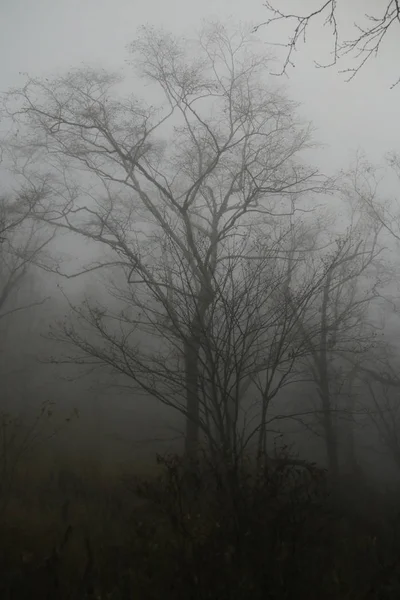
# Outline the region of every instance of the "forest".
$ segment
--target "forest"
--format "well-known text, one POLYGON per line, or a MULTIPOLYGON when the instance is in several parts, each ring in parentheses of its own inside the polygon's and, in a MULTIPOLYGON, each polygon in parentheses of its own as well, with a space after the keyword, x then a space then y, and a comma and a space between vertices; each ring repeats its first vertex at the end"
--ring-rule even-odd
POLYGON ((3 599, 213 599, 270 598, 347 599, 398 598, 400 590, 400 420, 399 275, 400 207, 386 189, 399 190, 400 154, 388 153, 384 164, 374 164, 359 150, 346 170, 324 172, 311 161, 319 150, 312 124, 304 120, 282 81, 269 75, 271 59, 255 29, 208 20, 195 37, 185 38, 151 26, 140 27, 128 50, 127 64, 136 78, 134 82, 106 69, 84 66, 43 78, 31 75, 1 96, 0 291, 0 340, 2 389, 0 411, 0 591, 3 599))

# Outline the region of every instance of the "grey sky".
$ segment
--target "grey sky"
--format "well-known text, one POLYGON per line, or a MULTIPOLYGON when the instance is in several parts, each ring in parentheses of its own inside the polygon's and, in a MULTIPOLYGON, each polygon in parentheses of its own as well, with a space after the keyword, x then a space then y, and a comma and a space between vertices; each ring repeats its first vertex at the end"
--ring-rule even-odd
MULTIPOLYGON (((136 27, 148 23, 188 34, 205 17, 233 18, 258 23, 267 17, 261 0, 107 0, 0 0, 0 91, 22 82, 20 71, 38 75, 73 66, 79 66, 82 62, 114 68, 124 67, 127 55, 126 46, 134 38, 136 27)), ((330 146, 314 156, 325 170, 345 165, 353 152, 361 146, 372 160, 378 161, 386 151, 400 148, 400 126, 398 116, 398 107, 400 100, 400 86, 390 91, 389 86, 398 75, 400 45, 393 34, 384 47, 379 58, 371 63, 351 84, 345 84, 344 77, 333 70, 314 69, 312 58, 318 56, 328 57, 328 33, 315 26, 310 32, 309 43, 298 55, 296 69, 292 70, 288 86, 291 97, 303 103, 302 114, 313 122, 317 129, 316 138, 330 146)), ((377 4, 378 0, 353 0, 341 15, 344 28, 352 23, 361 6, 361 13, 377 4)), ((292 1, 304 11, 317 4, 317 0, 292 1)), ((259 35, 267 43, 269 35, 266 29, 261 29, 259 35)), ((282 30, 275 28, 273 40, 277 41, 282 30)))

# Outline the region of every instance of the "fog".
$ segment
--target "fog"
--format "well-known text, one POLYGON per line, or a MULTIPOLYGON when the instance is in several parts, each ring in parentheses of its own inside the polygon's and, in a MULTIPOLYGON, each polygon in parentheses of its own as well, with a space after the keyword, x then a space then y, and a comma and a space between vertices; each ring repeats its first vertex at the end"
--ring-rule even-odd
MULTIPOLYGON (((162 27, 179 35, 194 35, 203 18, 258 24, 265 20, 265 9, 254 1, 253 6, 223 2, 199 4, 188 10, 185 3, 174 2, 173 9, 150 2, 140 8, 124 2, 118 3, 118 10, 107 3, 42 3, 38 7, 19 2, 3 4, 1 89, 5 91, 24 82, 25 75, 51 77, 67 69, 88 65, 117 71, 125 77, 120 93, 131 93, 140 81, 129 63, 127 48, 134 38, 137 27, 143 24, 162 27)), ((378 57, 350 83, 346 83, 345 76, 336 71, 315 68, 314 56, 329 56, 330 39, 315 25, 310 31, 308 40, 296 57, 296 68, 291 69, 289 77, 270 77, 271 86, 283 86, 288 97, 299 103, 298 114, 313 124, 313 139, 319 147, 303 151, 306 160, 320 168, 324 174, 332 176, 341 169, 351 169, 357 153, 361 151, 374 165, 381 166, 386 153, 396 149, 395 111, 397 107, 397 90, 390 90, 390 79, 395 68, 395 39, 389 38, 378 57)), ((46 369, 54 373, 59 393, 75 403, 77 393, 71 389, 78 386, 80 396, 86 397, 77 408, 90 413, 89 421, 96 420, 96 430, 103 429, 99 439, 123 437, 128 445, 138 441, 133 431, 146 432, 145 440, 162 437, 159 428, 172 419, 168 410, 148 398, 139 400, 140 393, 113 392, 113 401, 107 401, 104 385, 100 384, 101 391, 91 391, 93 384, 88 377, 70 384, 64 381, 63 366, 58 369, 41 364, 42 385, 46 385, 46 369)), ((33 339, 34 355, 43 354, 42 361, 46 363, 46 342, 41 338, 53 321, 63 317, 65 299, 59 290, 59 286, 71 301, 78 301, 90 289, 92 296, 104 295, 104 283, 95 273, 69 279, 36 268, 34 275, 37 298, 49 298, 44 305, 29 311, 29 331, 33 339)), ((57 260, 57 270, 68 275, 76 273, 87 258, 93 258, 101 248, 84 242, 81 237, 61 232, 49 247, 53 267, 57 260)), ((284 51, 274 44, 287 34, 287 27, 280 23, 274 29, 257 31, 258 49, 278 57, 270 67, 271 73, 278 72, 284 51)), ((382 172, 379 190, 382 199, 396 194, 397 178, 387 169, 382 172)), ((157 103, 160 93, 154 85, 145 84, 139 95, 157 103)), ((343 28, 358 14, 359 7, 356 3, 341 15, 343 28)), ((79 427, 83 439, 88 437, 88 422, 82 418, 79 427)), ((3 184, 15 185, 9 170, 3 169, 3 184)), ((396 323, 396 315, 385 307, 385 322, 396 323)), ((336 198, 327 200, 334 214, 336 198)), ((7 339, 15 338, 11 323, 6 326, 11 329, 7 339)), ((393 245, 389 235, 385 243, 393 245)), ((86 180, 89 174, 80 174, 86 180)))
MULTIPOLYGON (((332 40, 321 19, 311 23, 305 40, 294 52, 295 65, 280 75, 291 25, 284 20, 253 30, 267 19, 261 1, 148 2, 67 1, 34 3, 4 0, 0 10, 0 176, 2 181, 0 224, 0 370, 2 378, 0 452, 0 516, 22 531, 24 519, 37 518, 39 533, 60 509, 59 530, 90 527, 109 520, 119 525, 105 534, 118 541, 133 500, 127 500, 127 477, 134 473, 149 477, 160 469, 155 456, 173 456, 196 461, 204 452, 235 499, 228 474, 266 464, 322 470, 331 490, 338 490, 357 513, 365 494, 368 515, 397 494, 400 485, 399 204, 400 155, 397 126, 400 86, 391 86, 396 79, 398 40, 390 29, 378 54, 350 81, 346 81, 346 65, 318 69, 316 62, 330 61, 332 40)), ((339 23, 345 36, 360 14, 376 9, 376 0, 358 0, 340 7, 339 23)), ((88 544, 104 544, 86 532, 87 566, 92 560, 88 544)), ((163 463, 172 479, 176 474, 176 463, 163 463)), ((302 10, 311 12, 317 2, 303 0, 302 10)))
MULTIPOLYGON (((117 71, 125 78, 119 88, 121 94, 134 92, 138 85, 144 85, 138 95, 158 104, 161 95, 154 84, 141 84, 130 63, 128 49, 138 26, 148 24, 182 35, 194 36, 203 18, 257 24, 265 21, 265 9, 256 2, 249 4, 225 2, 199 3, 188 10, 187 3, 174 2, 173 7, 151 2, 139 7, 122 1, 112 6, 107 2, 85 3, 43 3, 35 7, 23 2, 5 3, 2 8, 1 39, 2 50, 1 89, 5 91, 24 82, 26 75, 51 77, 68 69, 88 65, 117 71)), ((48 327, 63 316, 68 307, 64 294, 73 302, 79 302, 87 292, 98 299, 106 296, 104 279, 96 273, 70 278, 89 259, 94 259, 102 248, 67 232, 60 232, 47 249, 50 256, 47 270, 33 268, 29 281, 23 283, 19 292, 46 302, 7 324, 7 360, 16 353, 22 359, 16 340, 22 339, 13 327, 22 328, 32 341, 29 345, 32 357, 23 359, 29 362, 41 355, 40 374, 40 382, 31 386, 57 386, 57 394, 88 417, 80 419, 78 439, 73 432, 74 446, 82 436, 87 446, 90 421, 95 422, 99 440, 123 438, 128 447, 137 442, 136 435, 142 431, 147 444, 151 438, 168 437, 168 427, 175 429, 171 411, 147 397, 144 401, 139 390, 130 392, 104 391, 104 382, 97 386, 98 374, 68 383, 67 366, 46 366, 49 341, 45 341, 48 327), (61 271, 69 277, 60 277, 49 270, 61 271), (82 400, 76 405, 77 389, 82 400)), ((395 55, 396 40, 389 36, 377 59, 372 62, 349 84, 337 70, 315 69, 314 56, 329 56, 330 40, 316 24, 310 31, 308 41, 296 55, 296 68, 291 69, 288 77, 269 76, 270 85, 282 87, 289 98, 299 104, 297 114, 312 124, 316 148, 304 149, 303 157, 327 176, 333 176, 341 170, 354 168, 356 154, 360 152, 378 168, 383 164, 386 153, 397 149, 396 115, 398 90, 390 90, 390 81, 396 66, 395 55)), ((278 72, 284 51, 274 44, 288 34, 286 25, 280 23, 272 29, 259 28, 257 48, 278 58, 269 66, 271 73, 278 72)), ((380 178, 378 194, 381 201, 396 197, 397 179, 387 167, 376 175, 380 178)), ((397 323, 396 311, 384 306, 385 332, 390 332, 392 344, 397 323)), ((340 13, 344 29, 359 12, 359 1, 340 13)), ((15 189, 13 177, 3 161, 3 183, 15 189)), ((324 200, 334 215, 338 199, 333 197, 324 200)), ((388 232, 382 232, 386 244, 393 249, 395 245, 388 232)), ((396 260, 389 253, 386 258, 392 270, 397 270, 396 260)), ((384 291, 398 289, 394 277, 384 291)), ((88 183, 88 173, 78 176, 88 183)), ((313 3, 303 2, 305 11, 313 3)), ((31 395, 40 398, 40 391, 31 395)), ((370 306, 370 320, 374 309, 370 306)))

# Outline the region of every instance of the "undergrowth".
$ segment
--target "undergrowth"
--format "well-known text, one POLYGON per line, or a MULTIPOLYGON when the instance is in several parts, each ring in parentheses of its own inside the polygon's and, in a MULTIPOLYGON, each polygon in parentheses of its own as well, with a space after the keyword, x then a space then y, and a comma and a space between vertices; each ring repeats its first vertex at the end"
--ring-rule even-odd
POLYGON ((117 600, 190 599, 196 600, 277 599, 343 599, 400 598, 400 529, 396 516, 397 499, 381 498, 360 484, 349 499, 349 490, 330 487, 326 472, 309 463, 294 463, 284 458, 270 466, 218 467, 205 457, 191 462, 181 460, 177 455, 157 458, 157 467, 151 475, 136 475, 133 468, 121 473, 102 474, 100 469, 79 466, 75 470, 64 467, 27 478, 25 487, 17 480, 6 510, 0 516, 0 599, 5 600, 40 599, 81 600, 85 598, 117 600))

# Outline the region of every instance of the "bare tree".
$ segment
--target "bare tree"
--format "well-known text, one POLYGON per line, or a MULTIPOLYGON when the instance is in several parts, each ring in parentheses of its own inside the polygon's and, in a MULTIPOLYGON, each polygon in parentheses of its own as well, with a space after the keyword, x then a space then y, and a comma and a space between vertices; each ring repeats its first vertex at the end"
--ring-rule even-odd
MULTIPOLYGON (((329 27, 332 35, 332 60, 327 63, 315 62, 317 68, 328 68, 335 65, 344 58, 348 57, 355 62, 355 66, 343 69, 341 72, 348 74, 348 81, 352 80, 371 58, 377 56, 389 31, 400 24, 400 5, 398 0, 385 0, 372 14, 368 13, 360 14, 360 19, 354 23, 354 36, 349 39, 343 39, 340 27, 340 9, 345 6, 345 2, 338 2, 338 0, 325 0, 318 3, 315 9, 305 13, 285 11, 280 4, 279 9, 275 2, 266 1, 264 5, 271 16, 263 23, 257 26, 256 30, 264 26, 270 26, 277 22, 290 22, 293 26, 288 42, 282 45, 286 47, 287 51, 280 74, 287 73, 288 67, 294 67, 294 53, 302 41, 306 43, 309 24, 321 19, 321 27, 329 27)), ((400 77, 393 83, 392 88, 400 82, 400 77)))
MULTIPOLYGON (((398 350, 396 327, 390 330, 387 328, 384 345, 359 367, 359 376, 369 396, 371 403, 365 407, 365 412, 374 425, 382 443, 398 468, 400 464, 399 427, 399 402, 398 391, 400 387, 400 381, 397 362, 398 350)), ((395 243, 392 249, 396 266, 398 262, 399 225, 400 221, 397 203, 397 199, 383 199, 378 196, 377 191, 383 178, 380 174, 380 169, 368 162, 365 157, 359 156, 353 173, 354 187, 370 216, 388 235, 388 239, 395 243)), ((393 284, 391 290, 385 294, 385 298, 391 309, 392 322, 398 313, 399 308, 398 299, 398 274, 394 268, 393 284)), ((398 180, 400 174, 400 161, 397 153, 389 153, 386 158, 388 167, 398 180)))
MULTIPOLYGON (((267 429, 284 416, 269 414, 270 404, 283 388, 299 379, 297 363, 307 350, 298 326, 299 321, 314 297, 320 283, 314 279, 304 283, 290 304, 287 300, 287 287, 294 261, 288 261, 285 240, 280 236, 275 240, 268 236, 264 224, 261 239, 256 238, 242 255, 235 239, 236 253, 226 257, 222 267, 213 277, 213 300, 197 334, 199 342, 197 358, 197 386, 198 414, 195 422, 213 456, 226 464, 238 464, 254 441, 257 455, 266 456, 267 429)), ((143 302, 127 285, 117 286, 115 279, 109 287, 113 296, 121 302, 120 307, 112 311, 107 301, 94 307, 93 302, 71 307, 76 319, 75 326, 66 321, 52 336, 76 349, 66 360, 85 363, 89 360, 93 366, 108 366, 137 383, 140 387, 189 418, 186 401, 187 385, 184 345, 192 334, 194 290, 185 270, 179 274, 182 289, 174 304, 174 321, 146 297, 143 302), (144 333, 152 339, 151 343, 144 343, 144 333), (99 344, 106 339, 109 344, 99 344)), ((168 253, 167 277, 176 273, 168 253)), ((240 241, 244 251, 249 242, 247 237, 240 241)), ((292 240, 292 245, 300 243, 289 229, 292 240)))
POLYGON ((398 388, 378 382, 372 378, 367 378, 366 382, 372 404, 371 408, 366 412, 374 424, 383 445, 389 453, 397 468, 400 469, 400 427, 399 412, 400 408, 398 388))
MULTIPOLYGON (((370 163, 364 156, 360 155, 356 165, 354 176, 355 187, 358 191, 360 197, 363 197, 365 205, 370 212, 371 216, 383 227, 395 242, 400 242, 400 215, 397 198, 393 200, 387 199, 383 200, 376 194, 383 177, 379 175, 380 168, 370 163)), ((386 155, 386 165, 397 180, 396 185, 400 180, 400 155, 395 152, 391 152, 386 155)), ((387 171, 383 175, 388 175, 387 171)))
MULTIPOLYGON (((374 300, 380 298, 381 287, 387 282, 381 261, 383 248, 378 242, 382 226, 373 222, 353 206, 348 220, 349 224, 344 233, 334 235, 334 240, 325 242, 325 248, 318 262, 313 258, 315 272, 319 274, 321 283, 313 303, 308 309, 300 321, 300 326, 308 351, 306 358, 311 378, 317 387, 318 401, 316 408, 316 416, 320 419, 325 440, 329 470, 333 478, 337 478, 339 474, 339 446, 337 426, 337 419, 339 415, 352 419, 355 411, 352 402, 351 389, 345 390, 344 386, 350 387, 357 375, 360 362, 376 341, 376 327, 368 314, 374 300), (347 399, 344 406, 340 400, 347 399)), ((327 239, 326 232, 321 232, 319 237, 327 239)))
MULTIPOLYGON (((45 251, 54 236, 54 233, 43 234, 44 226, 29 217, 30 210, 25 201, 24 192, 12 199, 8 196, 0 197, 0 322, 14 314, 43 303, 44 299, 19 301, 17 297, 18 291, 29 275, 32 265, 42 262, 45 256, 45 251)), ((30 202, 34 201, 31 195, 30 202)))
MULTIPOLYGON (((217 326, 213 315, 221 314, 226 323, 226 295, 244 307, 251 296, 247 281, 238 276, 255 257, 254 223, 273 225, 312 205, 312 194, 326 188, 326 180, 303 164, 299 153, 310 146, 310 128, 299 123, 292 103, 264 81, 266 58, 253 52, 252 37, 240 28, 231 35, 222 24, 210 24, 203 29, 194 45, 152 29, 144 29, 132 46, 134 63, 143 77, 163 93, 164 101, 159 107, 149 106, 136 98, 120 98, 114 88, 120 79, 112 75, 88 69, 74 71, 50 81, 29 78, 24 87, 9 94, 9 112, 24 133, 22 150, 36 153, 36 172, 31 171, 30 181, 46 180, 48 199, 32 206, 31 214, 38 219, 92 241, 107 249, 107 257, 85 266, 81 273, 107 266, 123 273, 130 306, 116 316, 106 308, 87 305, 81 315, 98 333, 95 344, 81 338, 80 346, 86 354, 121 371, 158 399, 175 407, 186 416, 186 454, 195 453, 206 416, 199 399, 201 362, 208 351, 207 369, 218 354, 216 348, 204 348, 204 333, 217 326), (117 322, 116 332, 110 332, 103 323, 117 322)), ((257 269, 268 280, 264 266, 257 269)), ((210 384, 217 376, 217 372, 209 374, 210 384)), ((255 285, 265 286, 260 278, 255 285)))
MULTIPOLYGON (((36 309, 45 303, 47 299, 37 287, 37 274, 33 268, 47 259, 49 245, 55 234, 42 224, 30 218, 23 190, 16 194, 7 193, 0 200, 0 338, 1 376, 2 386, 0 410, 2 415, 9 412, 14 415, 32 394, 31 383, 28 371, 32 364, 32 354, 30 355, 26 342, 33 327, 37 316, 36 309)), ((34 201, 32 195, 29 200, 34 201)))
POLYGON ((46 435, 42 430, 42 426, 52 415, 52 401, 46 400, 42 401, 38 412, 31 421, 22 413, 27 411, 27 405, 21 412, 21 390, 30 378, 26 368, 25 353, 21 351, 26 343, 26 338, 20 341, 12 339, 15 334, 15 322, 13 318, 18 315, 21 321, 21 311, 30 321, 33 317, 29 310, 43 304, 47 300, 34 289, 35 277, 33 270, 34 265, 42 264, 47 256, 47 249, 54 236, 43 224, 30 218, 30 207, 34 205, 36 198, 29 190, 29 205, 27 205, 27 190, 20 189, 18 194, 7 193, 0 197, 0 346, 2 386, 0 404, 0 515, 1 519, 11 499, 17 470, 22 460, 40 443, 56 434, 56 432, 46 435), (22 366, 18 378, 22 385, 16 387, 12 377, 14 373, 9 370, 10 364, 15 368, 15 356, 17 347, 22 366))

